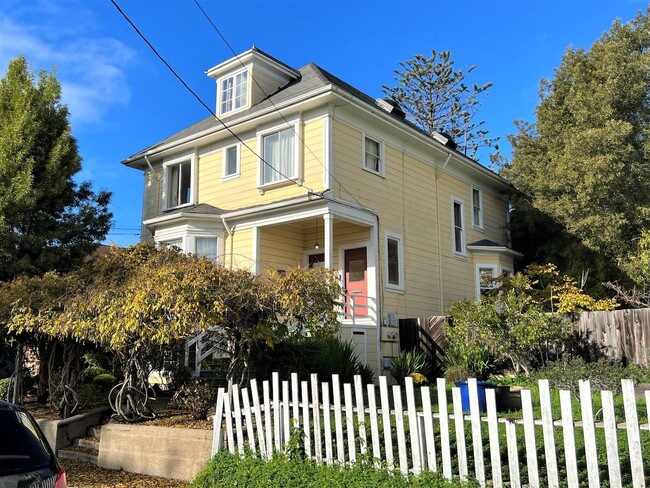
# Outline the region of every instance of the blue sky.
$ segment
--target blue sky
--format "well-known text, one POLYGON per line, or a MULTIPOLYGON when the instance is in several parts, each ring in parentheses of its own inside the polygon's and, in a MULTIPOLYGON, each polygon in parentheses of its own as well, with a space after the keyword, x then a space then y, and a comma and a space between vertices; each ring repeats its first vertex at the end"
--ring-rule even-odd
MULTIPOLYGON (((502 153, 510 154, 505 135, 514 132, 513 119, 532 120, 541 78, 551 78, 568 46, 587 48, 610 27, 616 17, 628 22, 648 2, 628 0, 594 1, 527 0, 331 1, 301 0, 290 1, 198 0, 236 52, 241 53, 254 45, 297 69, 312 61, 373 97, 380 97, 382 84, 394 85, 394 68, 417 53, 429 55, 432 50, 450 50, 457 69, 477 65, 468 81, 480 84, 495 83, 479 115, 493 136, 501 136, 502 153)), ((91 180, 95 188, 113 191, 114 228, 106 241, 125 246, 137 242, 142 202, 142 173, 122 166, 119 161, 209 115, 205 109, 185 90, 130 27, 109 0, 0 0, 0 71, 4 74, 8 60, 23 53, 35 69, 56 67, 84 164, 79 180, 91 180)), ((214 106, 215 84, 204 71, 233 55, 192 0, 151 1, 143 0, 115 0, 165 58, 208 105, 214 106)))

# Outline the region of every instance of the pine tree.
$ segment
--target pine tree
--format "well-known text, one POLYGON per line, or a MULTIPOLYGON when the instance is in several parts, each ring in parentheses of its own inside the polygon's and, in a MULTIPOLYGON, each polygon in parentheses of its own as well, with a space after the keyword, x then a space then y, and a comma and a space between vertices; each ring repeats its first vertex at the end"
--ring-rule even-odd
POLYGON ((61 102, 61 87, 54 73, 40 72, 37 78, 30 70, 24 57, 20 56, 9 63, 6 74, 0 81, 0 282, 22 274, 33 275, 50 270, 66 271, 79 264, 107 234, 112 216, 108 209, 111 194, 105 191, 94 193, 89 182, 78 184, 72 179, 81 169, 81 159, 76 141, 72 136, 68 110, 61 102))

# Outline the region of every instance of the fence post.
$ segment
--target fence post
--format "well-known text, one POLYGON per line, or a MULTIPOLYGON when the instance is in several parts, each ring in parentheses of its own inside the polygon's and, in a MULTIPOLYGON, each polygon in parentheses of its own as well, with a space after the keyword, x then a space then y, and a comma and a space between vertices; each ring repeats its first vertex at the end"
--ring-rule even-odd
POLYGON ((409 471, 408 464, 408 460, 406 452, 406 448, 405 431, 403 417, 403 408, 400 387, 394 384, 393 389, 395 420, 397 430, 399 464, 400 470, 404 476, 407 476, 409 471))
POLYGON ((312 405, 314 429, 314 451, 317 463, 321 464, 323 460, 322 455, 321 430, 320 407, 318 376, 317 374, 311 374, 312 405))
POLYGON ((557 465, 555 437, 554 432, 554 423, 552 413, 549 380, 543 379, 539 381, 539 387, 541 411, 547 470, 548 482, 549 488, 558 488, 559 484, 558 469, 557 465))
POLYGON ((365 456, 367 449, 367 439, 365 421, 365 411, 363 395, 363 390, 362 379, 360 375, 355 375, 354 377, 356 405, 357 411, 357 420, 359 427, 359 434, 360 452, 362 456, 365 456))
POLYGON ((420 440, 419 423, 417 417, 414 392, 413 377, 407 376, 405 380, 407 407, 409 422, 409 430, 411 439, 411 451, 413 472, 416 476, 421 473, 420 440))
POLYGON ((242 400, 247 431, 250 449, 253 454, 256 454, 255 432, 254 431, 252 419, 250 402, 247 388, 243 388, 241 391, 242 395, 242 400))
POLYGON ((446 384, 444 378, 437 378, 437 387, 440 421, 441 449, 443 469, 443 476, 448 479, 452 478, 451 460, 448 406, 446 384))
POLYGON ((593 401, 590 383, 588 380, 579 380, 580 401, 582 417, 583 429, 589 486, 591 488, 600 488, 597 447, 595 432, 595 427, 593 411, 593 401))
POLYGON ((638 420, 633 380, 626 379, 622 379, 622 388, 629 449, 633 486, 636 488, 645 488, 644 472, 640 439, 639 425, 638 420))
POLYGON ((622 484, 618 446, 618 436, 613 397, 612 391, 602 391, 601 394, 603 413, 603 418, 608 466, 609 479, 611 488, 622 488, 622 484))
POLYGON ((211 454, 213 457, 223 446, 223 404, 225 391, 223 387, 218 389, 217 400, 215 410, 215 415, 213 418, 213 440, 211 454))
POLYGON ((337 374, 332 374, 332 383, 334 402, 335 425, 336 431, 337 460, 342 466, 345 462, 344 439, 343 430, 341 404, 341 395, 339 377, 337 374))
POLYGON ((235 423, 236 431, 238 451, 240 456, 244 456, 244 439, 242 422, 241 413, 241 408, 239 394, 239 388, 237 384, 234 384, 232 388, 233 412, 235 416, 235 423))
MULTIPOLYGON (((465 428, 465 420, 462 405, 461 390, 457 387, 452 387, 452 400, 454 416, 454 421, 456 436, 457 455, 459 474, 462 481, 468 479, 468 465, 466 439, 465 428)), ((443 454, 450 449, 450 437, 447 432, 445 444, 442 444, 443 454)), ((449 478, 451 478, 451 465, 449 468, 449 478)), ((444 455, 443 462, 444 464, 444 455)))
POLYGON ((481 486, 485 486, 486 482, 485 473, 485 465, 483 452, 483 448, 480 413, 479 407, 477 385, 477 380, 474 378, 469 378, 468 383, 470 407, 470 414, 472 429, 472 436, 476 478, 481 486))
POLYGON ((347 383, 344 383, 345 414, 346 416, 346 428, 348 444, 348 459, 350 464, 354 464, 356 460, 355 429, 354 428, 354 419, 351 384, 347 383))
POLYGON ((290 408, 289 381, 282 381, 282 399, 281 414, 283 430, 283 448, 286 450, 288 447, 291 433, 290 408))
POLYGON ((575 488, 579 487, 578 478, 576 449, 573 416, 571 401, 571 392, 566 390, 560 390, 560 396, 563 434, 567 476, 567 483, 569 488, 575 488))
POLYGON ((492 472, 492 482, 495 487, 501 487, 503 483, 502 476, 498 420, 496 410, 495 390, 491 388, 486 390, 487 413, 488 425, 488 433, 490 449, 490 453, 492 472))
POLYGON ((389 472, 394 469, 394 456, 392 438, 391 417, 387 381, 385 376, 379 376, 379 383, 381 402, 382 417, 383 423, 386 460, 389 472))
POLYGON ((510 420, 506 420, 505 427, 506 425, 506 435, 508 455, 510 487, 513 488, 521 488, 521 482, 519 461, 518 448, 516 433, 516 424, 510 420))
POLYGON ((279 374, 276 372, 272 372, 272 386, 273 408, 273 430, 275 450, 280 453, 282 449, 281 437, 282 435, 281 427, 280 396, 280 391, 279 374))
POLYGON ((322 385, 323 409, 323 427, 325 439, 325 460, 328 465, 332 465, 334 460, 333 455, 332 433, 331 424, 330 394, 329 389, 329 384, 325 381, 322 385))
POLYGON ((526 448, 526 454, 528 478, 528 483, 531 488, 540 488, 538 465, 537 452, 536 446, 535 421, 533 414, 533 409, 531 392, 528 388, 521 391, 522 407, 522 412, 524 428, 524 433, 526 448))
POLYGON ((260 454, 263 459, 270 459, 269 453, 267 452, 265 438, 264 427, 262 419, 262 412, 260 404, 258 386, 256 380, 252 379, 250 382, 250 386, 253 404, 253 412, 255 416, 255 420, 258 437, 258 442, 260 450, 260 454))
POLYGON ((310 424, 309 403, 308 381, 301 381, 302 400, 303 420, 304 446, 305 448, 305 453, 307 457, 311 457, 312 453, 311 446, 311 429, 310 424))
POLYGON ((371 435, 373 457, 375 460, 375 467, 380 468, 381 454, 379 437, 378 416, 378 412, 376 400, 375 384, 368 384, 367 387, 370 421, 371 435))
POLYGON ((428 386, 423 386, 421 389, 421 395, 423 408, 425 440, 426 444, 426 457, 428 470, 435 472, 437 471, 436 449, 435 446, 434 431, 432 407, 430 394, 430 390, 428 386))

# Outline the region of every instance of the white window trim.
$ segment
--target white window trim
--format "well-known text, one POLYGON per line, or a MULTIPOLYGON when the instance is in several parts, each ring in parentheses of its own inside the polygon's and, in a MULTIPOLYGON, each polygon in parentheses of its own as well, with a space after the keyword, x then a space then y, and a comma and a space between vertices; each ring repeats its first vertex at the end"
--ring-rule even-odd
POLYGON ((196 204, 197 186, 197 176, 196 153, 195 153, 175 158, 171 160, 163 162, 162 203, 163 210, 168 210, 190 206, 196 204), (176 206, 169 206, 168 183, 168 169, 169 167, 181 164, 188 161, 190 162, 190 197, 188 203, 176 206))
POLYGON ((368 134, 362 131, 361 163, 361 166, 363 170, 376 175, 383 177, 385 176, 385 152, 384 143, 382 139, 372 134, 368 134), (366 167, 366 140, 367 138, 371 139, 379 144, 379 167, 380 171, 378 172, 366 167))
POLYGON ((472 213, 472 226, 477 229, 482 230, 484 229, 484 212, 483 195, 483 191, 476 187, 472 187, 471 191, 472 213), (474 216, 474 191, 477 191, 479 196, 479 222, 476 222, 474 216))
POLYGON ((404 241, 402 235, 387 231, 385 231, 384 244, 384 262, 386 271, 385 276, 385 285, 386 289, 394 291, 404 292, 405 288, 404 284, 405 280, 404 273, 404 241), (389 282, 388 243, 389 238, 398 241, 398 260, 399 284, 393 284, 389 282))
POLYGON ((256 132, 258 155, 258 176, 257 187, 260 192, 278 187, 286 186, 295 182, 303 183, 303 156, 300 143, 303 139, 302 134, 302 126, 301 119, 297 118, 281 124, 256 132), (295 166, 294 170, 295 176, 287 175, 288 178, 269 183, 263 183, 263 174, 265 163, 263 159, 265 157, 263 149, 263 137, 284 130, 293 128, 294 136, 295 166))
MULTIPOLYGON (((247 67, 220 77, 217 81, 217 109, 220 116, 228 116, 247 109, 251 107, 251 88, 252 74, 248 66, 247 67), (222 81, 226 79, 235 77, 244 71, 248 71, 246 86, 247 98, 247 103, 242 107, 225 112, 222 112, 221 107, 222 81)), ((233 106, 234 104, 234 97, 233 99, 233 106)))
POLYGON ((237 143, 237 144, 230 145, 223 148, 222 157, 222 180, 226 181, 240 177, 241 165, 241 144, 237 143), (229 149, 234 148, 232 147, 236 148, 236 172, 230 175, 226 174, 228 162, 227 159, 227 154, 229 149))
POLYGON ((461 257, 467 257, 466 238, 467 231, 465 223, 465 205, 463 200, 457 197, 452 196, 451 215, 451 225, 452 247, 453 255, 461 257), (461 249, 461 253, 456 250, 455 231, 454 206, 455 203, 460 204, 461 208, 461 241, 460 245, 461 249))
POLYGON ((493 278, 500 276, 497 273, 498 268, 496 264, 487 263, 485 264, 476 264, 475 270, 476 290, 476 296, 477 300, 481 300, 481 291, 480 272, 479 274, 480 269, 491 269, 493 278))

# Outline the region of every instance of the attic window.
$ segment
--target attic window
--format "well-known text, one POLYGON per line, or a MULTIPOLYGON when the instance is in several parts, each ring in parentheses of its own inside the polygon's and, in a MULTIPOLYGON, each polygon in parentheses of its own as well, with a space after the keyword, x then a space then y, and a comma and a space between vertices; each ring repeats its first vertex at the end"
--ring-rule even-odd
POLYGON ((248 105, 248 73, 245 69, 239 72, 221 79, 219 88, 220 90, 219 100, 220 104, 220 114, 223 115, 244 108, 248 105))

